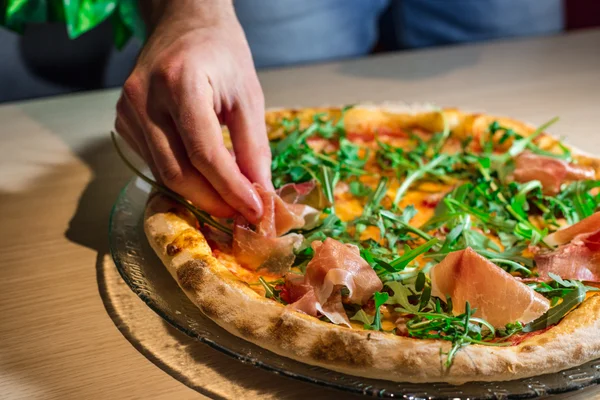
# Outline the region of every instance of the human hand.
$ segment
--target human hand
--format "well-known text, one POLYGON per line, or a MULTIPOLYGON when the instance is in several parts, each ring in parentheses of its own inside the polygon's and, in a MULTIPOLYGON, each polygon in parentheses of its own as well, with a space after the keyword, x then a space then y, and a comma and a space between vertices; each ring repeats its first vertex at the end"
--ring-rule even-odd
POLYGON ((271 156, 264 121, 264 97, 255 71, 247 42, 230 3, 220 1, 212 2, 166 2, 162 14, 141 53, 133 72, 125 83, 117 107, 116 130, 148 164, 157 179, 202 209, 217 217, 232 217, 237 211, 251 222, 256 223, 263 211, 262 201, 251 183, 257 183, 268 189, 272 189, 270 170, 271 156), (234 149, 235 159, 224 145, 220 126, 221 122, 229 127, 234 149))

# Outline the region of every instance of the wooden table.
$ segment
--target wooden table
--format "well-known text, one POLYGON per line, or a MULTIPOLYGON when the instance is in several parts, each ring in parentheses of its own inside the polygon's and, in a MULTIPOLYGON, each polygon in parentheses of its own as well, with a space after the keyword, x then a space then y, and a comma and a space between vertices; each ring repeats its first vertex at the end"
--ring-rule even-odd
MULTIPOLYGON (((112 125, 117 91, 107 91, 0 106, 0 375, 0 398, 199 398, 199 394, 162 371, 128 343, 105 310, 97 280, 97 266, 107 255, 107 216, 117 193, 130 175, 113 153, 107 134, 112 125)), ((360 60, 262 72, 261 77, 269 106, 294 106, 351 103, 367 101, 431 101, 441 105, 486 110, 540 124, 558 114, 562 121, 551 130, 584 150, 600 155, 600 30, 555 37, 447 48, 386 55, 360 60)), ((329 397, 341 394, 273 375, 239 364, 201 345, 185 343, 200 346, 198 351, 211 361, 197 366, 226 397, 329 397)), ((592 388, 562 397, 587 399, 600 391, 592 388)), ((155 324, 160 319, 141 304, 136 312, 155 324)), ((130 302, 140 301, 132 295, 130 302)), ((205 391, 211 397, 215 392, 205 391)))

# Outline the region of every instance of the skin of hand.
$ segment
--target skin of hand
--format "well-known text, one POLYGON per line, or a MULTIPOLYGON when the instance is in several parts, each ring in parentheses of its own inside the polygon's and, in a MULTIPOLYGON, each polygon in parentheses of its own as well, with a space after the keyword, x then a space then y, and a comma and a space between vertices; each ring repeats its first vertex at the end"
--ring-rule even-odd
POLYGON ((163 1, 154 11, 159 17, 148 23, 152 30, 133 71, 125 83, 117 107, 115 129, 148 164, 157 179, 202 209, 217 217, 231 217, 238 213, 255 224, 263 214, 262 201, 252 184, 257 183, 272 191, 270 168, 271 156, 264 119, 264 97, 256 74, 248 45, 231 3, 223 0, 163 1), (234 155, 225 147, 221 132, 221 123, 229 128, 234 150, 234 155))

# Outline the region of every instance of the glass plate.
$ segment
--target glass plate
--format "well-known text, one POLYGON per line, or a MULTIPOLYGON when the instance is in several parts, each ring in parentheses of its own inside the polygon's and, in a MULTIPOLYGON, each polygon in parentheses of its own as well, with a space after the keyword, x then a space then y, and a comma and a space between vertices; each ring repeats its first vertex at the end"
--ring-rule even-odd
POLYGON ((146 304, 169 323, 184 333, 218 350, 243 362, 283 375, 304 381, 365 395, 383 397, 401 397, 413 399, 444 399, 451 398, 488 399, 527 398, 579 389, 600 382, 600 359, 582 366, 558 373, 507 382, 473 383, 456 386, 443 383, 423 384, 397 383, 356 377, 305 364, 277 355, 230 334, 202 314, 191 302, 179 288, 148 244, 142 226, 142 218, 150 187, 140 179, 134 179, 123 189, 114 206, 110 219, 109 238, 112 257, 123 279, 146 304))

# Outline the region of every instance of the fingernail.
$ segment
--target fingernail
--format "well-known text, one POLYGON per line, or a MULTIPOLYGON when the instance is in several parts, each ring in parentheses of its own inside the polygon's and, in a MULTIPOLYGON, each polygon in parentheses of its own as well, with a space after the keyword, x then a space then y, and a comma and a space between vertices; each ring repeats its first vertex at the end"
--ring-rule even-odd
POLYGON ((245 212, 246 215, 253 217, 255 223, 262 217, 263 213, 263 206, 262 201, 260 197, 256 191, 253 188, 250 192, 251 196, 249 203, 250 203, 250 207, 246 207, 245 212))

